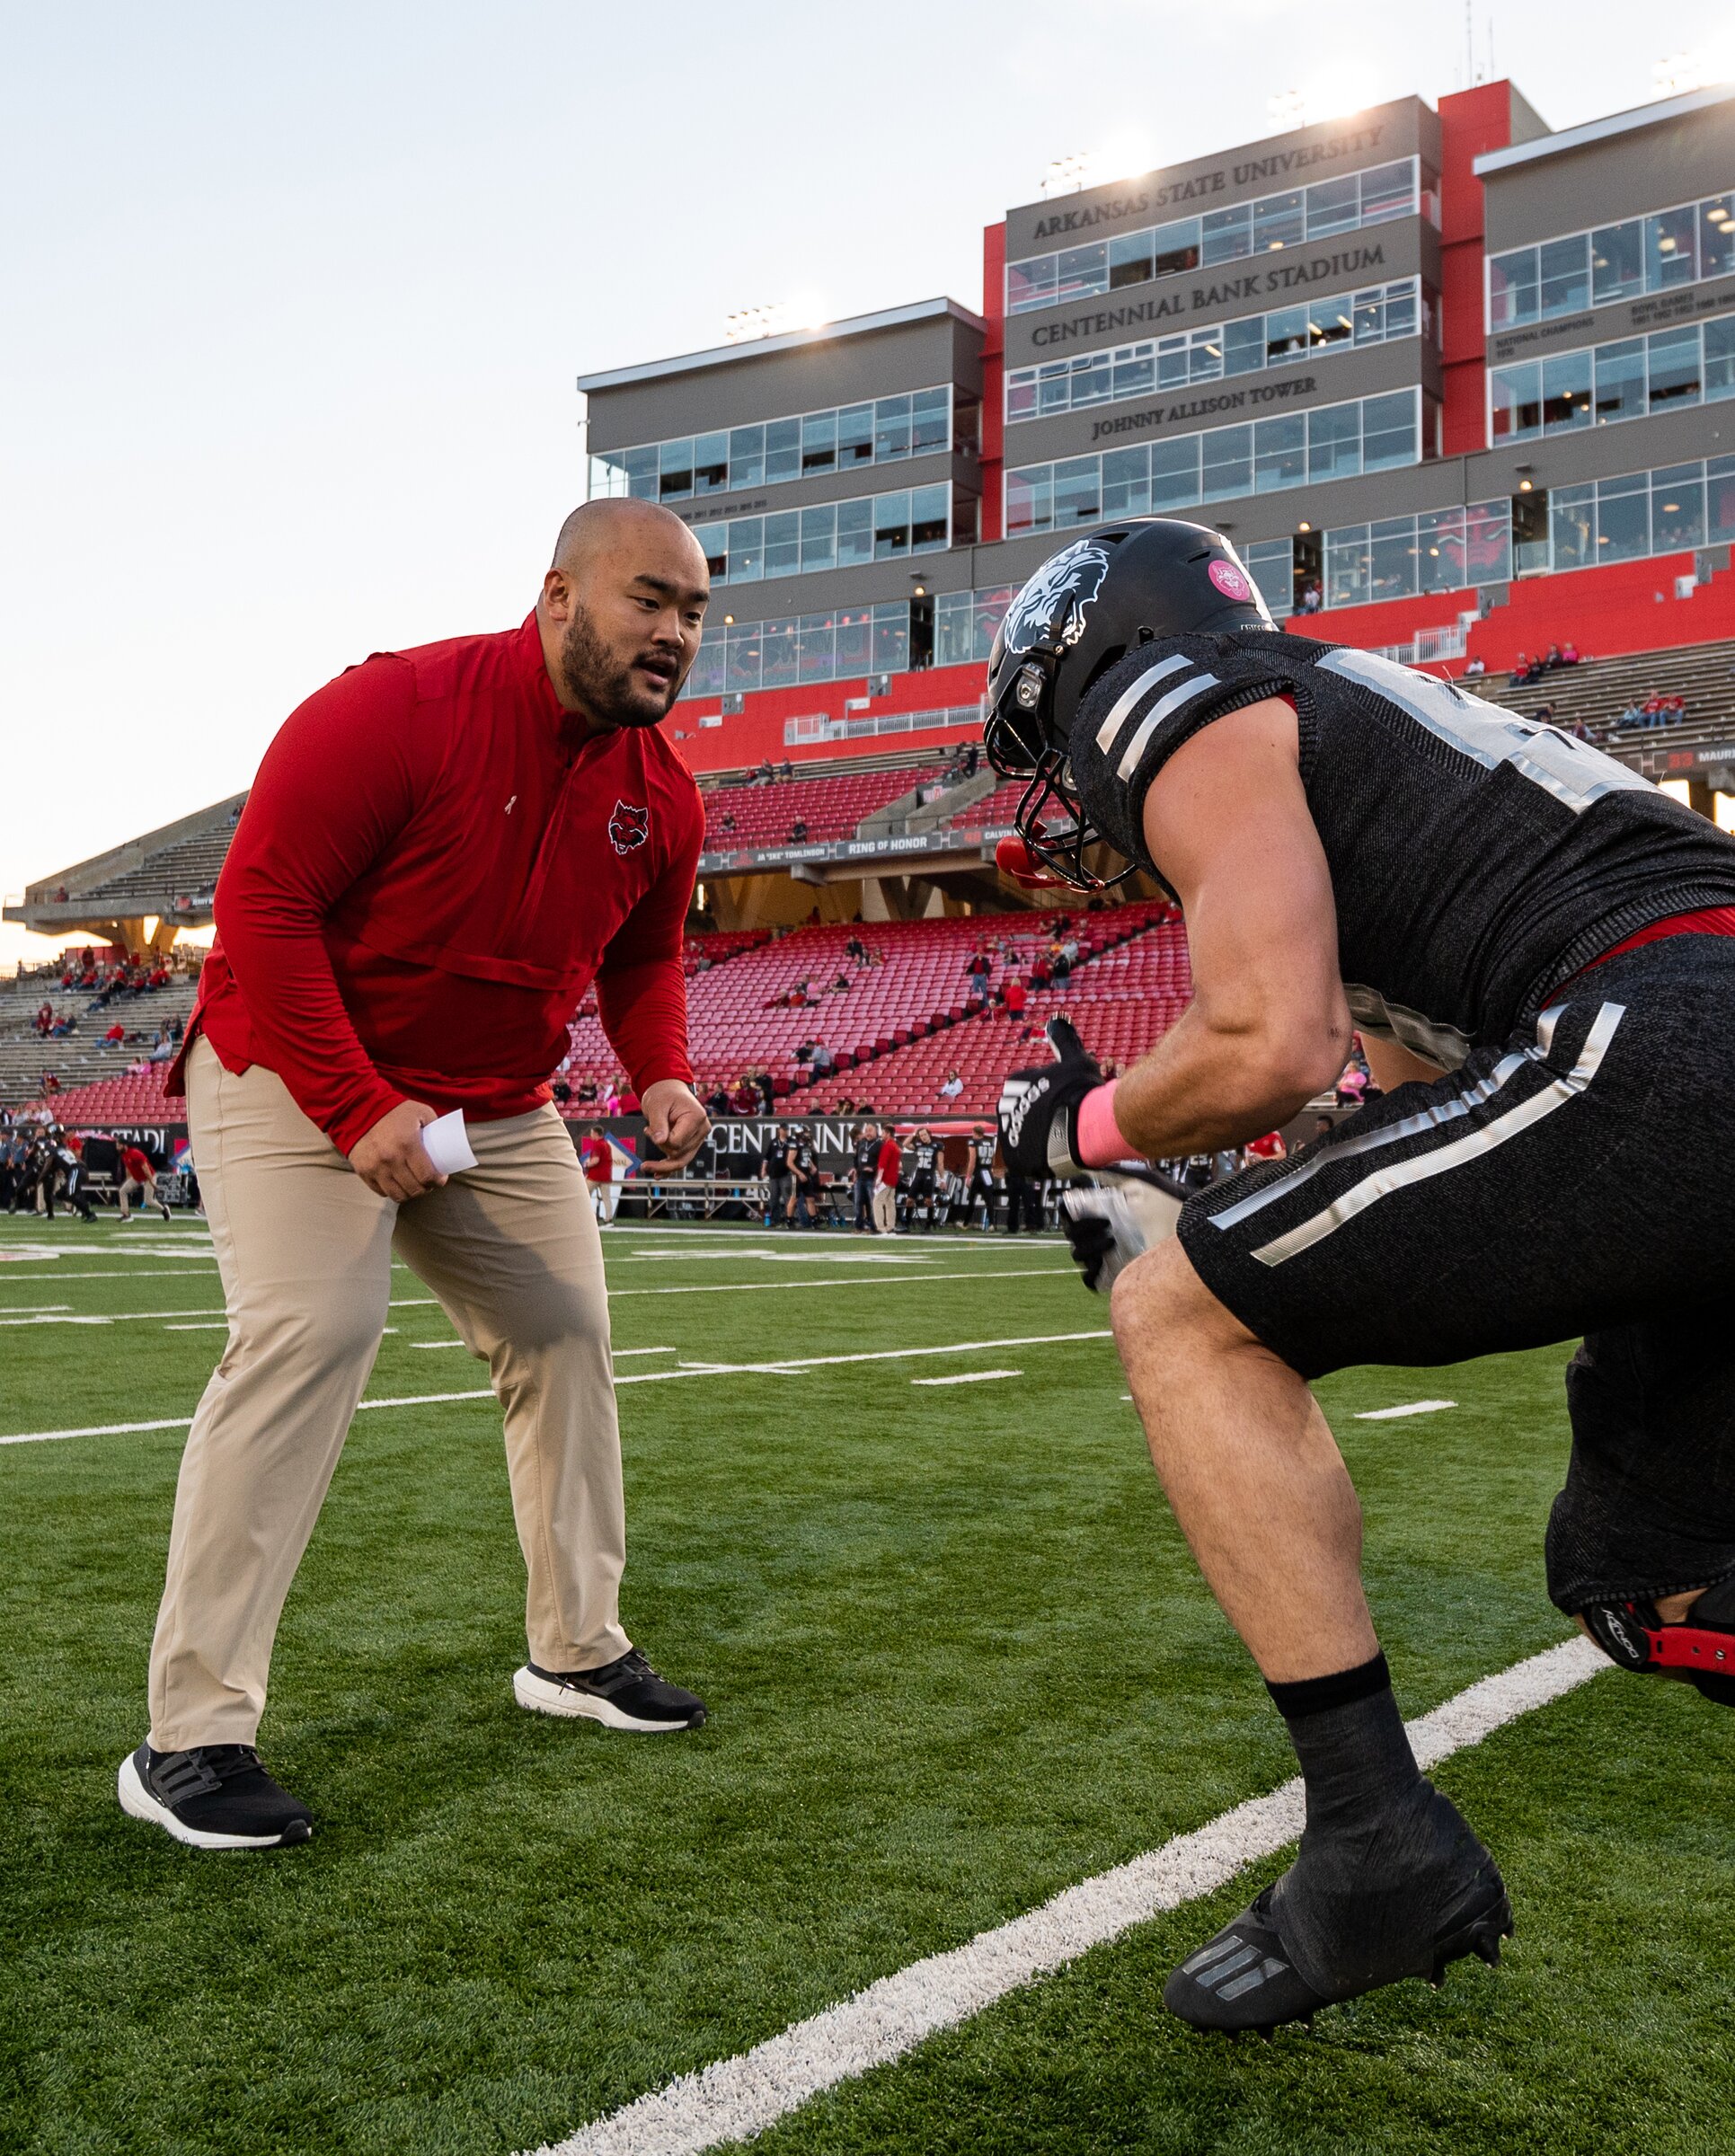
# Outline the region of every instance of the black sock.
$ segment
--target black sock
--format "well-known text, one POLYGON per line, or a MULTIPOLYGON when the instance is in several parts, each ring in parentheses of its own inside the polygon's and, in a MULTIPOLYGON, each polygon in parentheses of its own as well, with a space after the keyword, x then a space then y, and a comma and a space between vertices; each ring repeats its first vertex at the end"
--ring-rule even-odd
POLYGON ((1356 1668, 1319 1678, 1267 1686, 1284 1718, 1301 1767, 1306 1793, 1307 1829, 1312 1838, 1354 1829, 1392 1807, 1417 1787, 1421 1777, 1394 1697, 1385 1657, 1380 1653, 1356 1668))

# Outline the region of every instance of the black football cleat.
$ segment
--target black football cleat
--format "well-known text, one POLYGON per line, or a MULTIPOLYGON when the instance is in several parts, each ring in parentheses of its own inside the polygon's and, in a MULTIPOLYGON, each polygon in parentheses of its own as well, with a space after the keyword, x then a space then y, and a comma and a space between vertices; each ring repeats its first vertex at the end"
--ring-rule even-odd
POLYGON ((643 1734, 699 1728, 708 1718, 704 1702, 695 1694, 664 1680, 635 1648, 615 1662, 591 1671, 553 1673, 528 1663, 516 1673, 513 1683, 516 1701, 524 1710, 560 1717, 580 1717, 596 1720, 611 1728, 643 1734))
POLYGON ((1308 2022, 1320 2009, 1413 1976, 1439 1986, 1450 1964, 1471 1954, 1493 1966, 1514 1927, 1509 1902, 1492 1859, 1447 1801, 1424 1781, 1418 1788, 1437 1848, 1420 1865, 1383 1863, 1380 1833, 1356 1851, 1304 1850, 1287 1873, 1170 1975, 1163 1997, 1170 2010, 1196 2028, 1234 2035, 1248 2030, 1265 2036, 1288 2022, 1308 2022))
POLYGON ((206 1850, 259 1850, 306 1842, 312 1835, 311 1814, 267 1774, 252 1745, 217 1745, 175 1752, 157 1752, 146 1741, 120 1764, 117 1792, 122 1809, 131 1816, 157 1826, 185 1845, 206 1850))

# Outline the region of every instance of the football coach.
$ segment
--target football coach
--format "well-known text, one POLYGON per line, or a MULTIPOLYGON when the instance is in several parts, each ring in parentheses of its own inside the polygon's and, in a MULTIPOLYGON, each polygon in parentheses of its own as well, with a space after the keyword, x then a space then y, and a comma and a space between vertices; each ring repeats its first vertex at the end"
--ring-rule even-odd
POLYGON ((490 1377, 502 1406, 512 1506, 527 1573, 528 1659, 513 1682, 520 1707, 646 1733, 698 1727, 703 1701, 659 1676, 621 1629, 617 1604, 624 1547, 623 1482, 600 1241, 577 1155, 550 1097, 571 1015, 594 977, 604 1026, 642 1100, 651 1137, 676 1164, 694 1157, 709 1127, 690 1084, 681 941, 704 823, 695 782, 659 730, 696 654, 709 591, 704 552, 679 518, 643 501, 588 503, 566 519, 534 612, 518 629, 369 657, 292 712, 266 753, 217 883, 215 941, 170 1091, 183 1090, 226 1301, 228 1341, 195 1414, 179 1474, 165 1586, 149 1662, 149 1736, 119 1770, 122 1807, 197 1848, 264 1848, 309 1838, 311 1815, 264 1772, 254 1748, 276 1625, 381 1342, 394 1252, 427 1284, 490 1377), (442 1175, 420 1141, 424 1125, 460 1109, 475 1166, 442 1175))

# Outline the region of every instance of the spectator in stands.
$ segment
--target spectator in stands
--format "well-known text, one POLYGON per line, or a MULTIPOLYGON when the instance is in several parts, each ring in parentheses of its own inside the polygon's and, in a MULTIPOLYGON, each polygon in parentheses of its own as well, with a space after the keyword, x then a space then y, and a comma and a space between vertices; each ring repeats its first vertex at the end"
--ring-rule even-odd
POLYGON ((972 952, 967 963, 965 970, 969 976, 985 978, 992 973, 992 961, 984 949, 978 944, 972 952))
POLYGON ((1580 656, 1575 642, 1570 637, 1559 649, 1558 664, 1564 667, 1575 666, 1580 662, 1580 656))
POLYGON ((789 833, 789 843, 794 844, 803 844, 809 836, 809 827, 805 819, 798 817, 792 823, 789 833))
POLYGON ((846 941, 845 948, 845 955, 859 965, 864 963, 866 959, 866 948, 859 935, 852 934, 846 941))
POLYGON ((792 781, 793 773, 792 763, 786 759, 782 765, 779 776, 784 781, 792 781))
POLYGON ((720 828, 723 833, 734 833, 737 828, 737 819, 731 810, 725 810, 721 819, 720 828))
POLYGON ((1007 1016, 1016 1019, 1022 1015, 1028 999, 1025 985, 1021 976, 1014 972, 1006 979, 1002 994, 1007 1016))
POLYGON ((828 1044, 822 1038, 814 1041, 810 1060, 811 1067, 816 1077, 823 1079, 831 1075, 835 1069, 835 1056, 828 1044))
POLYGON ((104 1047, 118 1047, 123 1045, 126 1039, 126 1029, 123 1023, 116 1021, 108 1029, 102 1038, 101 1046, 104 1047))
POLYGON ((172 1217, 168 1206, 157 1194, 155 1167, 147 1154, 135 1144, 125 1144, 119 1149, 122 1176, 119 1191, 120 1215, 123 1224, 130 1219, 132 1201, 136 1196, 140 1203, 155 1205, 166 1223, 172 1217))
POLYGON ((720 1080, 704 1099, 704 1104, 708 1114, 716 1118, 723 1117, 731 1112, 732 1100, 729 1091, 720 1080))
POLYGON ((45 1095, 52 1095, 59 1092, 62 1089, 61 1082, 56 1073, 50 1069, 46 1069, 40 1074, 40 1089, 45 1095))
POLYGON ((794 1062, 799 1065, 806 1065, 811 1059, 814 1044, 810 1038, 797 1045, 792 1053, 794 1062))
POLYGON ((55 1021, 55 1014, 50 1002, 45 1000, 40 1007, 33 1021, 34 1029, 44 1038, 49 1035, 55 1021))
POLYGON ((1322 589, 1317 580, 1306 580, 1298 591, 1295 611, 1305 615, 1314 614, 1321 610, 1323 600, 1322 589))
POLYGON ((968 984, 966 1008, 968 1012, 974 1012, 985 1008, 987 994, 987 982, 984 976, 973 975, 968 984))
POLYGON ((875 1162, 872 1203, 872 1219, 875 1232, 882 1234, 895 1233, 897 1224, 897 1197, 902 1165, 902 1154, 894 1130, 888 1128, 882 1138, 875 1162))
POLYGON ((760 1104, 758 1090, 746 1074, 742 1074, 738 1079, 730 1097, 730 1112, 738 1116, 747 1116, 757 1112, 760 1104))
POLYGON ((949 1073, 946 1078, 938 1090, 938 1097, 942 1100, 950 1102, 960 1097, 964 1089, 960 1074, 958 1069, 954 1067, 949 1073))
POLYGON ((1552 642, 1541 663, 1545 670, 1553 670, 1559 667, 1562 663, 1562 650, 1558 642, 1552 642))
POLYGON ((1465 677, 1479 677, 1486 674, 1486 661, 1481 655, 1474 655, 1469 660, 1465 669, 1465 677))

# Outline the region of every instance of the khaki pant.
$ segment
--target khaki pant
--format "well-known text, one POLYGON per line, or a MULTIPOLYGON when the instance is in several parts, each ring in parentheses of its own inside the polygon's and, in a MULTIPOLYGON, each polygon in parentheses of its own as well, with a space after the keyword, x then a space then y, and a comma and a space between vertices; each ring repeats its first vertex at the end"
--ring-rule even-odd
POLYGON ((486 1361, 504 1411, 508 1468, 518 1533, 527 1569, 527 1627, 532 1662, 553 1671, 601 1666, 627 1650, 616 1608, 625 1545, 622 1477, 600 1242, 575 1152, 554 1109, 468 1127, 478 1166, 402 1207, 371 1191, 266 1068, 231 1074, 200 1039, 187 1068, 190 1124, 226 1299, 229 1339, 196 1414, 180 1469, 165 1588, 151 1653, 151 1741, 161 1750, 253 1740, 262 1710, 275 1628, 376 1354, 387 1313, 394 1249, 430 1287, 473 1354, 486 1361))
POLYGON ((875 1231, 884 1234, 895 1232, 897 1224, 897 1186, 875 1182, 872 1202, 872 1214, 875 1231))

